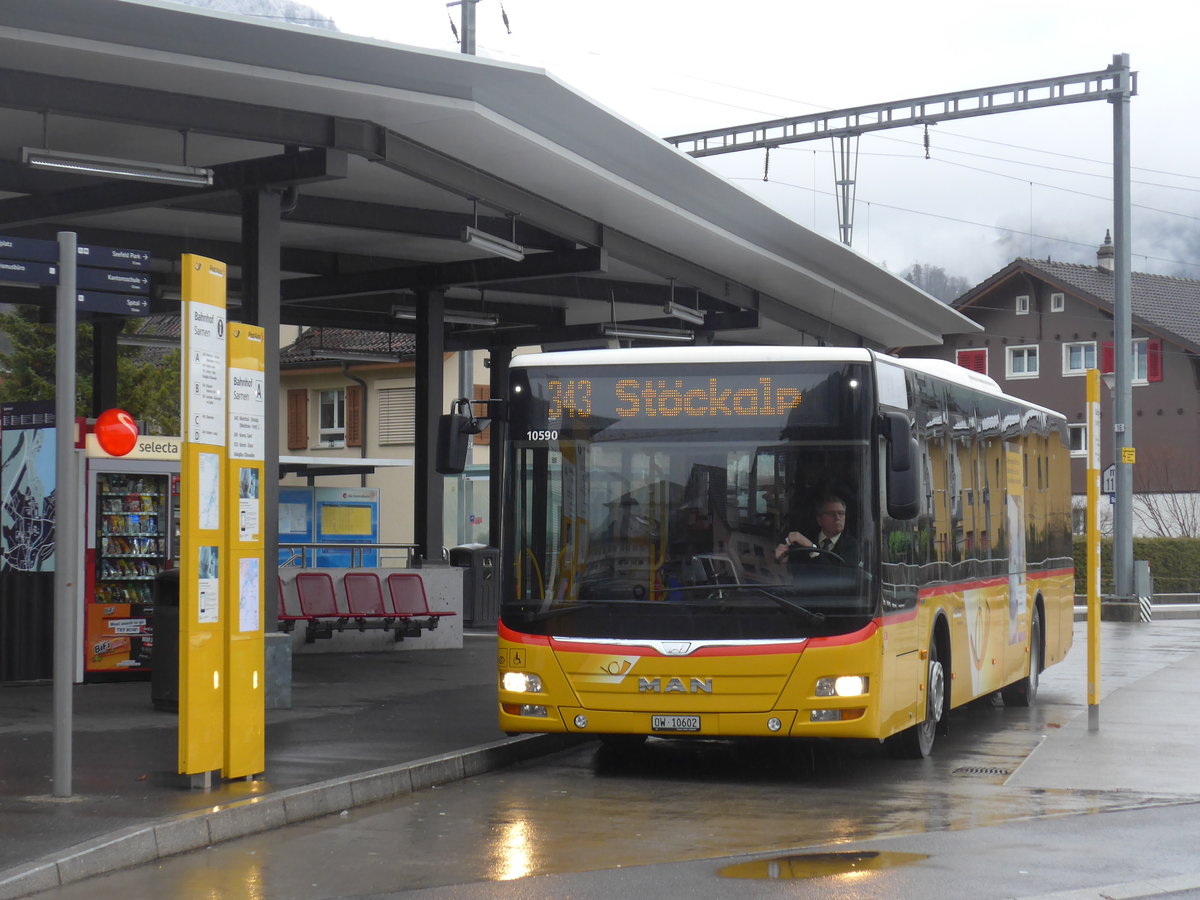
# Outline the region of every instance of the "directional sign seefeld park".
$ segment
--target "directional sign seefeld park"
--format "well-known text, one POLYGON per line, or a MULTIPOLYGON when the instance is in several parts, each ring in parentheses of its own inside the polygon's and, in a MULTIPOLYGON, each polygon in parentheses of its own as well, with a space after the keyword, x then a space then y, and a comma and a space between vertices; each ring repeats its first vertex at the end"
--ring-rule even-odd
MULTIPOLYGON (((149 272, 151 258, 148 251, 112 248, 80 244, 77 248, 77 310, 126 316, 147 316, 150 308, 149 297, 151 284, 149 272)), ((58 245, 56 241, 14 237, 0 237, 0 281, 35 286, 54 286, 58 284, 58 245)))

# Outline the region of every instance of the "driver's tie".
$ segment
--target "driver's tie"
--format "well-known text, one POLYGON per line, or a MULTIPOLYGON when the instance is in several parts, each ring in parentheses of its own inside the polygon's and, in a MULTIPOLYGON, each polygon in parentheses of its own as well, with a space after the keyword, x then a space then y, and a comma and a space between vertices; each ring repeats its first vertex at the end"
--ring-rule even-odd
POLYGON ((830 538, 824 538, 821 543, 821 549, 827 551, 831 550, 832 542, 830 538))

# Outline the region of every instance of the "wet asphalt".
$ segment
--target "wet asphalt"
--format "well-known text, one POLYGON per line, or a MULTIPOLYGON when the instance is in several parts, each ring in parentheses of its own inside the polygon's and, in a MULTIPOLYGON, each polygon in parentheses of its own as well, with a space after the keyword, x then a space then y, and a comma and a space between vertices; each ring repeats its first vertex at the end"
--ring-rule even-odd
MULTIPOLYGON (((181 896, 235 896, 201 880, 201 872, 222 872, 244 886, 248 871, 272 871, 270 897, 397 896, 605 896, 629 891, 728 896, 732 877, 754 896, 795 896, 780 872, 805 876, 804 897, 1058 897, 1196 896, 1200 885, 1200 723, 1200 621, 1104 624, 1099 732, 1087 731, 1085 646, 1082 626, 1069 659, 1045 673, 1037 715, 996 734, 1003 765, 989 786, 960 789, 963 797, 916 827, 900 816, 861 842, 868 830, 793 835, 794 841, 765 841, 747 824, 745 838, 698 844, 685 834, 657 855, 643 851, 657 842, 615 840, 588 824, 590 796, 574 795, 578 810, 559 803, 560 820, 543 821, 496 797, 511 796, 514 778, 534 786, 599 774, 593 744, 522 765, 526 752, 497 762, 517 766, 503 775, 483 776, 493 765, 435 780, 435 793, 402 793, 373 806, 345 803, 345 814, 261 835, 252 853, 241 840, 207 850, 202 865, 194 853, 56 890, 54 897, 181 896), (356 879, 371 869, 370 859, 341 858, 343 875, 314 846, 357 846, 410 832, 418 837, 412 865, 424 866, 425 876, 389 869, 378 881, 356 879), (814 853, 836 867, 855 852, 906 860, 870 871, 812 873, 814 853), (422 806, 446 829, 446 820, 468 823, 442 841, 418 841, 431 827, 417 820, 422 806), (537 854, 522 854, 522 829, 538 833, 537 854)), ((77 740, 84 745, 136 749, 84 768, 76 801, 53 802, 27 789, 47 784, 34 761, 47 736, 40 722, 36 688, 0 688, 0 752, 27 765, 0 778, 2 879, 36 856, 10 863, 11 857, 52 847, 40 857, 66 860, 78 835, 113 835, 139 821, 179 821, 219 806, 311 787, 322 772, 347 777, 402 768, 400 760, 459 759, 466 748, 507 744, 494 725, 494 638, 472 637, 463 650, 316 658, 297 660, 295 708, 270 713, 267 781, 221 786, 219 798, 181 789, 170 774, 174 759, 172 718, 131 703, 143 685, 94 685, 76 689, 106 701, 78 708, 77 740)), ((971 759, 951 745, 946 766, 971 759)), ((644 794, 654 774, 636 771, 644 794)))

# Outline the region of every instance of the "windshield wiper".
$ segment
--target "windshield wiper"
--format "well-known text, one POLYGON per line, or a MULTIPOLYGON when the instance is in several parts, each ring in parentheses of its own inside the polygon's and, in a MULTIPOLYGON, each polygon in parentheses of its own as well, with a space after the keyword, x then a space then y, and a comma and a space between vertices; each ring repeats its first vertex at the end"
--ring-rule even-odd
POLYGON ((809 609, 793 599, 771 590, 762 585, 748 584, 740 584, 726 587, 739 590, 751 590, 774 601, 779 604, 800 614, 807 624, 821 624, 825 622, 826 618, 824 614, 809 609))

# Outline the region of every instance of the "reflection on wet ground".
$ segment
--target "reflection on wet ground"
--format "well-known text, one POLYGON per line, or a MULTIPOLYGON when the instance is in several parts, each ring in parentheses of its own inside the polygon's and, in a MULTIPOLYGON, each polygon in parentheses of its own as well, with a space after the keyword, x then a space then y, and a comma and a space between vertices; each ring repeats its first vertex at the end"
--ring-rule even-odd
MULTIPOLYGON (((1045 737, 1086 709, 1086 650, 1081 641, 1066 662, 1044 673, 1038 707, 1012 710, 986 700, 957 711, 929 760, 893 761, 875 744, 799 744, 787 741, 737 742, 654 738, 635 751, 616 752, 591 744, 531 763, 310 823, 235 841, 204 852, 74 885, 45 896, 94 900, 122 896, 245 896, 259 899, 335 897, 745 854, 795 854, 797 849, 901 834, 980 827, 1019 819, 1087 813, 1179 802, 1179 796, 1012 786, 1005 782, 1045 737)), ((1111 691, 1196 651, 1200 628, 1152 624, 1136 641, 1109 640, 1103 690, 1111 691)))
POLYGON ((927 854, 869 851, 847 851, 842 852, 802 854, 735 864, 721 868, 717 875, 727 878, 752 879, 803 879, 823 876, 856 875, 867 872, 913 864, 929 858, 927 854))

